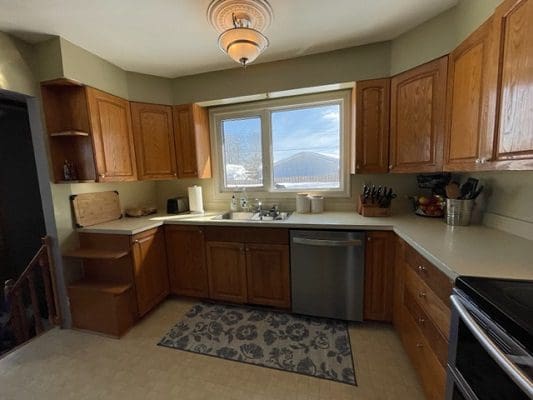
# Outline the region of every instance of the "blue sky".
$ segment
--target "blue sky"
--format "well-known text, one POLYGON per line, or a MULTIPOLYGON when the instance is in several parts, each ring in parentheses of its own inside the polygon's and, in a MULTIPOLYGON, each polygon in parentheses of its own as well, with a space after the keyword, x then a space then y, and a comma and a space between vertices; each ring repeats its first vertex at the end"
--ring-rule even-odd
MULTIPOLYGON (((272 116, 272 134, 274 162, 291 156, 301 151, 312 151, 339 158, 340 140, 339 126, 340 110, 340 105, 322 105, 322 106, 291 110, 273 111, 272 116)), ((258 151, 260 125, 257 118, 245 119, 233 120, 224 122, 224 132, 228 143, 238 144, 241 151, 258 151)))

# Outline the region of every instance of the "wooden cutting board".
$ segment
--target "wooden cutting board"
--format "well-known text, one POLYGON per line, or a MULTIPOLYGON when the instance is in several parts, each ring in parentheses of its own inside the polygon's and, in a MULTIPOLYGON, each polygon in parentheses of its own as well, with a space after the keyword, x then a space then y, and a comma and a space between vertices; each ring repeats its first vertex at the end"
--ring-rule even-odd
POLYGON ((108 191, 104 192, 89 193, 70 195, 75 221, 77 227, 85 227, 115 220, 122 218, 122 216, 119 199, 119 193, 116 191, 108 191))

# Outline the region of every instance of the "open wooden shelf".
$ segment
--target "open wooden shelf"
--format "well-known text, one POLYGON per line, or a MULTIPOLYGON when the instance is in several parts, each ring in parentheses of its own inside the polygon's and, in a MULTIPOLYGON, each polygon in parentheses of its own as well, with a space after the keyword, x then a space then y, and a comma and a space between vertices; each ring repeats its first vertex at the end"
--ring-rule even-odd
POLYGON ((128 251, 118 250, 112 250, 92 248, 81 248, 69 251, 68 251, 63 254, 64 257, 86 259, 118 259, 126 256, 130 253, 128 251))
POLYGON ((63 137, 67 136, 69 137, 78 136, 82 136, 84 137, 89 136, 89 133, 87 132, 76 130, 67 130, 65 131, 55 132, 51 132, 50 135, 52 137, 63 137))
POLYGON ((54 182, 56 183, 63 184, 68 183, 66 184, 77 183, 96 183, 96 180, 94 179, 86 179, 84 180, 58 180, 54 182))
POLYGON ((69 289, 87 290, 106 293, 115 295, 119 295, 123 293, 132 288, 132 283, 124 283, 110 282, 98 281, 83 279, 68 285, 69 289))

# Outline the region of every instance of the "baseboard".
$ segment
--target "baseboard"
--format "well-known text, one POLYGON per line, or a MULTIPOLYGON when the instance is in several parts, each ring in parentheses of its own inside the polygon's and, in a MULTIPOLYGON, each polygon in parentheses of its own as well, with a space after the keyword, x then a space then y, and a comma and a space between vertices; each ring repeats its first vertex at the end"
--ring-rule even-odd
POLYGON ((529 240, 533 240, 533 223, 526 221, 509 217, 503 216, 498 214, 486 212, 483 219, 483 224, 489 227, 507 232, 524 238, 529 240))

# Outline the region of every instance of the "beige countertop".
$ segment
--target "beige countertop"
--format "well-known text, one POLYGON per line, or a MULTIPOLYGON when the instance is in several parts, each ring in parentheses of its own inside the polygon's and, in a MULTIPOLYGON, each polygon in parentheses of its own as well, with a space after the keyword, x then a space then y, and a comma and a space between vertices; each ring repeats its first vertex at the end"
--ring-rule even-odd
POLYGON ((321 214, 292 214, 286 221, 252 221, 216 220, 212 218, 222 212, 210 212, 202 215, 155 215, 139 218, 126 218, 77 230, 80 232, 122 234, 131 235, 166 224, 214 225, 231 226, 259 226, 318 229, 392 230, 452 279, 460 275, 482 276, 491 277, 525 279, 533 280, 533 241, 480 225, 464 227, 450 227, 441 220, 424 218, 409 214, 400 215, 386 218, 365 218, 354 212, 325 212, 321 214))

